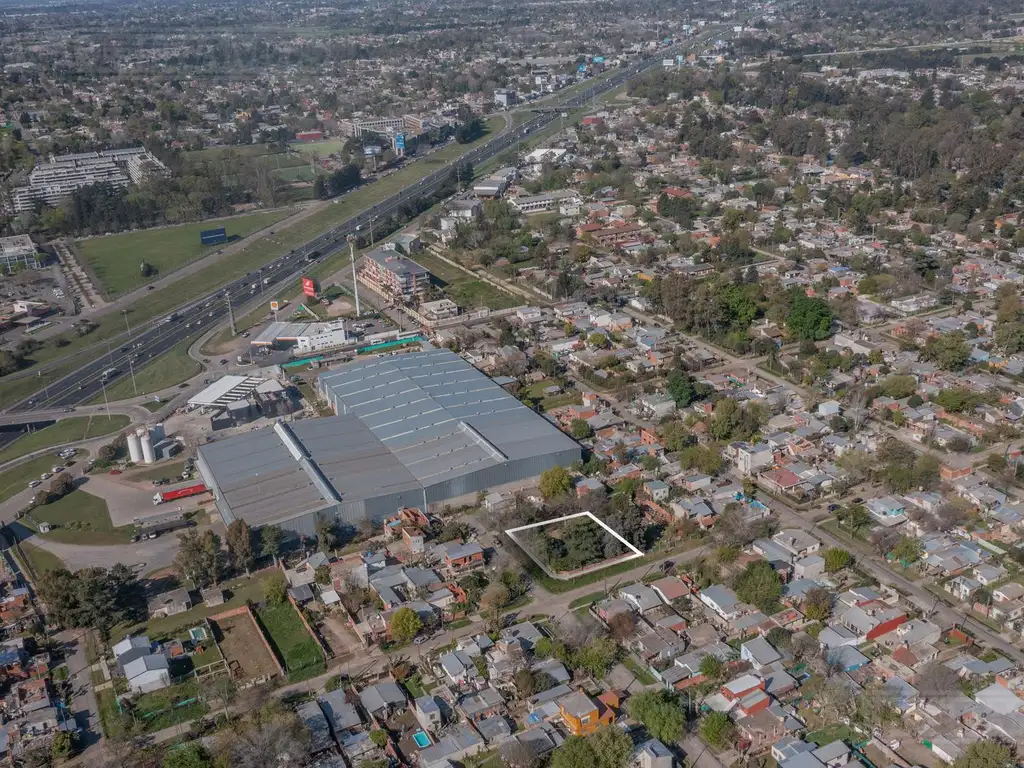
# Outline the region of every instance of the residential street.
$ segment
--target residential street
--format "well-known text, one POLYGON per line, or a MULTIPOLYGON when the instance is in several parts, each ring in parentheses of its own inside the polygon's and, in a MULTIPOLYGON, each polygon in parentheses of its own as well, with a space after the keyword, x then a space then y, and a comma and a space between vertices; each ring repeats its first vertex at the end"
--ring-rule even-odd
POLYGON ((88 755, 102 740, 102 733, 99 718, 99 712, 85 651, 85 633, 81 631, 63 631, 54 636, 58 641, 73 649, 68 656, 67 663, 74 692, 71 706, 71 710, 82 732, 84 750, 82 754, 88 755))

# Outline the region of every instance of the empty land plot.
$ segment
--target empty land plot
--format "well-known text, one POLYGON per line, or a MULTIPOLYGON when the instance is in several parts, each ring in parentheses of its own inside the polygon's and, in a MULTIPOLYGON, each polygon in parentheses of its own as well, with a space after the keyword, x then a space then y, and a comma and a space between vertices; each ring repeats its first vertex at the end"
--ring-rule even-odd
POLYGON ((277 667, 266 649, 257 627, 250 616, 244 613, 209 621, 214 633, 215 638, 230 668, 241 670, 237 675, 240 679, 245 680, 270 676, 278 673, 277 667))
POLYGON ((290 145, 292 149, 307 157, 314 156, 324 158, 330 155, 343 152, 346 142, 341 140, 326 140, 322 141, 309 143, 295 143, 290 145))
POLYGON ((258 609, 257 614, 269 637, 271 644, 276 650, 289 674, 321 669, 325 667, 324 659, 316 640, 307 631, 294 607, 288 602, 275 605, 271 605, 258 609))
POLYGON ((104 294, 109 297, 123 294, 157 278, 171 273, 196 259, 216 253, 216 246, 205 246, 200 241, 200 231, 224 227, 229 238, 241 238, 269 226, 293 213, 292 208, 234 217, 92 238, 76 242, 76 246, 92 276, 97 280, 104 294), (143 276, 140 267, 143 261, 156 268, 157 273, 150 277, 143 276))

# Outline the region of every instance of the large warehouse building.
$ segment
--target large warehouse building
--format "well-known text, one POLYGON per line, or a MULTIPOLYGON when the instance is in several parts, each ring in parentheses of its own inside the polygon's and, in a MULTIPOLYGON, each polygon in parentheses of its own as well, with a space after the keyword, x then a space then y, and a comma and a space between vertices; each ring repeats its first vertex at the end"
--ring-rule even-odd
POLYGON ((550 467, 571 464, 581 458, 579 445, 455 354, 443 349, 360 361, 320 375, 318 391, 332 406, 337 416, 284 423, 199 447, 198 465, 227 524, 240 517, 253 526, 276 524, 300 534, 314 535, 317 515, 327 515, 352 525, 389 516, 404 506, 422 506, 537 476, 550 467))

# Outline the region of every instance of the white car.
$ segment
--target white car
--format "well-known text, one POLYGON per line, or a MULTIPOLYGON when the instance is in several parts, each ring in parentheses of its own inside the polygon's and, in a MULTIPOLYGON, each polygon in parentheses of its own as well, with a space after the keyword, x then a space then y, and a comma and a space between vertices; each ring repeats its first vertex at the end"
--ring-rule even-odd
POLYGON ((45 472, 41 474, 41 480, 46 480, 52 477, 52 473, 48 472, 45 472))
POLYGON ((29 481, 28 486, 29 488, 33 488, 37 487, 41 485, 41 481, 37 480, 33 480, 29 481))
POLYGON ((57 474, 64 471, 64 467, 62 466, 52 466, 51 470, 53 474, 57 474))

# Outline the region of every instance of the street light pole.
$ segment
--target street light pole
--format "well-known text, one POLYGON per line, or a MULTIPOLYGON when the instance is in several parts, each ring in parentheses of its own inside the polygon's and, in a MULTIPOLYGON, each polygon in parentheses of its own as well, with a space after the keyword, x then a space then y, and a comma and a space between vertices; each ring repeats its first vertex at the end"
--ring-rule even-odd
POLYGON ((134 394, 138 395, 137 387, 134 372, 132 359, 129 355, 128 360, 133 387, 134 394))
POLYGON ((106 393, 105 382, 102 378, 100 381, 103 394, 105 408, 109 420, 111 416, 109 408, 109 404, 106 393))
POLYGON ((131 339, 131 331, 128 319, 128 310, 122 308, 121 313, 124 317, 127 331, 129 339, 131 339))

